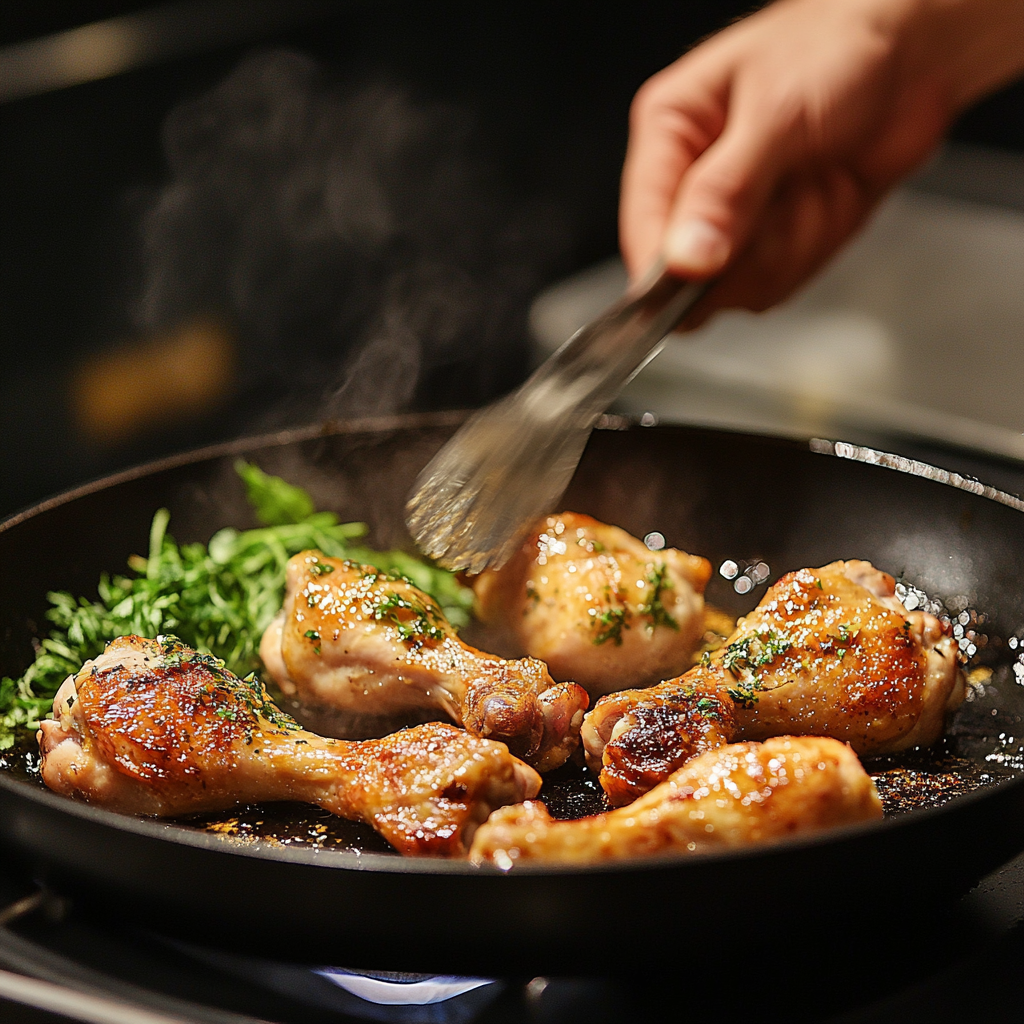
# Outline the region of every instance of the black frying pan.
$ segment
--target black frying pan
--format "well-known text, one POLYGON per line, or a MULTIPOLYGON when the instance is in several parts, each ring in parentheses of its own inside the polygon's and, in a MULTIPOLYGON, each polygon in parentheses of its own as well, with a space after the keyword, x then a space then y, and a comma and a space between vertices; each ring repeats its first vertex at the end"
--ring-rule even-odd
MULTIPOLYGON (((225 838, 188 823, 132 819, 60 798, 13 771, 0 771, 0 843, 46 881, 115 917, 280 958, 394 968, 494 973, 582 971, 602 965, 613 946, 617 963, 673 961, 683 937, 698 933, 701 945, 732 935, 737 919, 756 919, 802 931, 875 924, 883 914, 905 919, 958 895, 1024 847, 1024 778, 999 761, 1009 736, 1021 736, 1021 692, 1012 670, 1017 651, 1006 643, 1024 624, 1024 517, 1020 503, 962 481, 934 479, 856 461, 865 453, 832 446, 677 427, 597 430, 563 504, 643 535, 658 529, 672 545, 705 555, 713 561, 764 559, 772 575, 841 558, 865 558, 914 584, 955 611, 980 610, 987 644, 979 654, 995 668, 989 684, 958 716, 944 750, 923 756, 940 767, 958 764, 974 787, 925 786, 923 807, 875 824, 733 853, 614 863, 585 870, 526 866, 505 874, 460 863, 404 859, 384 851, 372 833, 352 825, 332 849, 225 838)), ((409 542, 402 523, 403 500, 418 470, 455 428, 458 416, 433 416, 332 426, 218 447, 128 472, 49 501, 0 525, 0 672, 14 674, 27 665, 51 588, 91 594, 100 571, 118 570, 132 552, 144 551, 153 510, 167 506, 178 541, 205 540, 222 525, 252 525, 231 461, 241 454, 309 489, 319 506, 371 524, 371 543, 385 547, 409 542)), ((716 574, 708 598, 736 613, 753 607, 765 587, 740 595, 716 574)), ((288 810, 249 813, 250 825, 271 815, 303 814, 288 810)), ((561 779, 556 786, 564 798, 574 781, 561 779)))

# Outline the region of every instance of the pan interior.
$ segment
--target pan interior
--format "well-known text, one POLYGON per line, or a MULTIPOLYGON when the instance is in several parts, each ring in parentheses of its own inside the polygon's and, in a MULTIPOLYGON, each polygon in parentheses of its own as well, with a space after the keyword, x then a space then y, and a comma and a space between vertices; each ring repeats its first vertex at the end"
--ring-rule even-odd
MULTIPOLYGON (((866 760, 889 819, 935 807, 1024 771, 1024 700, 1020 595, 1000 588, 1008 573, 1024 568, 1024 542, 1018 539, 1020 513, 928 481, 908 479, 883 468, 842 464, 794 443, 680 428, 597 431, 562 506, 620 525, 638 536, 660 531, 670 545, 706 555, 714 565, 769 566, 771 580, 789 570, 842 558, 866 558, 899 578, 911 600, 949 617, 960 638, 970 682, 967 699, 955 715, 943 741, 933 748, 866 760)), ((0 549, 12 550, 17 532, 39 541, 71 521, 76 535, 98 541, 62 578, 58 559, 27 582, 31 599, 16 603, 40 606, 47 589, 89 590, 101 571, 116 571, 140 544, 154 510, 164 504, 172 510, 172 531, 179 540, 205 540, 222 525, 250 526, 228 458, 214 454, 113 484, 34 517, 0 535, 0 549)), ((311 490, 319 506, 370 523, 372 543, 409 545, 402 522, 403 499, 417 471, 452 428, 444 424, 254 442, 243 452, 265 468, 311 490)), ((246 805, 223 813, 177 819, 176 828, 212 833, 237 844, 384 854, 391 849, 373 830, 305 804, 246 805)), ((542 796, 555 818, 575 818, 605 810, 606 802, 593 772, 571 763, 546 777, 542 796)), ((3 673, 15 671, 39 619, 11 613, 13 587, 0 585, 5 636, 0 643, 3 673)), ((743 592, 717 572, 708 592, 709 601, 735 616, 751 609, 763 595, 768 579, 743 592)), ((0 767, 27 786, 41 786, 34 743, 30 740, 0 756, 0 767)), ((474 645, 503 654, 503 640, 474 623, 465 635, 474 645)))

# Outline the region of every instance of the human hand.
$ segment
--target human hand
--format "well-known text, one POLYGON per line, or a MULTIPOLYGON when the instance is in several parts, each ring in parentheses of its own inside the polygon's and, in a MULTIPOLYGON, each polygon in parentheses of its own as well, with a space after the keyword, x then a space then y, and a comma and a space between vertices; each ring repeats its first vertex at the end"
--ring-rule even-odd
POLYGON ((640 276, 660 254, 674 273, 698 279, 720 275, 720 279, 686 324, 694 327, 716 308, 738 306, 760 311, 785 298, 821 266, 862 223, 882 196, 933 151, 953 118, 967 104, 1024 68, 1024 4, 1017 0, 781 0, 718 34, 645 83, 634 101, 622 187, 620 230, 622 251, 632 277, 640 276))

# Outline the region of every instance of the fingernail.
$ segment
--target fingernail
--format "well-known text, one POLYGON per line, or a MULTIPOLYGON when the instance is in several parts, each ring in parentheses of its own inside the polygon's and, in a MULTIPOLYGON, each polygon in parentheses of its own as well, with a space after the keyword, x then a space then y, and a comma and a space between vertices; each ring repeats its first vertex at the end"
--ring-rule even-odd
POLYGON ((730 244, 726 235, 715 226, 702 219, 690 219, 671 228, 666 237, 664 248, 666 262, 674 269, 699 273, 711 273, 720 269, 729 257, 730 244))

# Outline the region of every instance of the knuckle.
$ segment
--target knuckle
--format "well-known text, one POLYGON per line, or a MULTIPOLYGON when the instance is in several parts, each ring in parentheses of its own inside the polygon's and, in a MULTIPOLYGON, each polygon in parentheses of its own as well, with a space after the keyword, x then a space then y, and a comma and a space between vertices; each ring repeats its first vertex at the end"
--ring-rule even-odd
POLYGON ((656 76, 644 83, 635 94, 630 107, 630 121, 632 125, 645 123, 662 103, 661 95, 662 91, 656 76))
POLYGON ((677 65, 671 65, 645 81, 636 92, 631 103, 630 112, 631 121, 643 122, 676 105, 682 92, 677 65))

